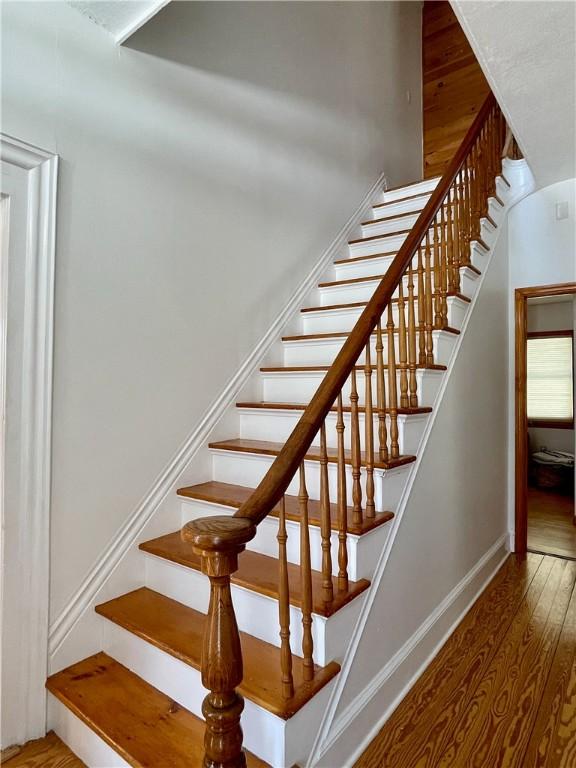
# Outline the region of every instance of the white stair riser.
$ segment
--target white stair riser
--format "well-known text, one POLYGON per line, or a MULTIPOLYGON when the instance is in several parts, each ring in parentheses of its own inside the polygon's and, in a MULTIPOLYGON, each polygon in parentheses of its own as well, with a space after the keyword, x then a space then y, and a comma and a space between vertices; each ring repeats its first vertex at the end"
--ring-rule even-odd
MULTIPOLYGON (((346 336, 320 339, 309 339, 283 342, 283 349, 284 365, 289 366, 320 365, 331 365, 345 342, 346 336)), ((456 334, 443 331, 433 331, 434 360, 436 364, 446 365, 448 363, 457 338, 456 334)), ((372 362, 376 362, 375 335, 372 335, 371 350, 372 362)), ((384 345, 383 358, 386 365, 388 358, 388 346, 387 341, 384 345)), ((395 334, 396 362, 398 362, 398 334, 395 334)), ((364 364, 365 352, 359 357, 358 364, 364 364)))
POLYGON ((64 704, 51 694, 48 694, 49 726, 57 735, 88 768, 130 768, 129 764, 119 755, 99 736, 91 729, 64 704))
POLYGON ((419 213, 424 207, 430 196, 430 193, 425 193, 414 197, 407 195, 410 199, 387 204, 384 206, 373 206, 372 211, 372 218, 377 219, 386 216, 394 216, 412 212, 419 213))
MULTIPOLYGON (((369 301, 380 282, 381 278, 376 271, 363 277, 370 277, 373 273, 375 277, 374 281, 367 280, 363 282, 334 285, 318 288, 320 306, 369 301)), ((473 297, 477 285, 478 277, 477 273, 466 267, 460 267, 460 292, 469 298, 473 297)), ((393 298, 397 298, 398 290, 393 293, 393 298)), ((407 279, 404 286, 407 288, 407 279)), ((414 294, 417 295, 417 287, 414 294)))
POLYGON ((439 179, 427 179, 418 183, 388 191, 384 191, 382 197, 382 202, 391 202, 409 196, 420 194, 429 194, 434 190, 438 183, 439 179))
MULTIPOLYGON (((306 312, 301 314, 301 329, 303 334, 310 334, 351 331, 354 327, 363 311, 364 307, 352 307, 335 310, 321 310, 313 312, 306 312)), ((468 303, 457 297, 447 297, 448 311, 448 325, 457 329, 461 328, 468 305, 468 303)), ((399 314, 399 304, 393 303, 393 315, 394 323, 398 326, 399 314)), ((404 312, 404 318, 406 325, 408 322, 408 301, 405 301, 404 312)), ((416 324, 418 321, 418 302, 416 298, 414 309, 416 324)))
POLYGON ((408 234, 407 232, 402 234, 385 236, 379 237, 373 240, 351 243, 349 245, 349 254, 351 258, 355 258, 365 256, 381 253, 387 253, 391 251, 397 251, 404 242, 408 234))
MULTIPOLYGON (((210 587, 208 578, 197 571, 151 555, 146 555, 146 583, 148 587, 203 613, 207 613, 210 587)), ((278 608, 278 600, 233 584, 231 588, 236 617, 239 629, 278 647, 280 646, 278 608)), ((363 598, 360 596, 328 619, 313 613, 312 631, 315 662, 324 667, 332 659, 342 658, 363 598), (343 613, 352 618, 352 624, 348 627, 341 622, 343 613)), ((291 650, 295 655, 302 656, 302 613, 300 608, 290 605, 291 650)))
POLYGON ((334 280, 342 280, 355 279, 361 277, 367 277, 375 275, 384 275, 394 260, 396 254, 392 253, 391 255, 357 261, 351 260, 339 263, 334 265, 335 276, 334 280))
MULTIPOLYGON (((349 577, 353 582, 363 578, 371 579, 377 560, 386 540, 390 529, 390 523, 384 523, 368 534, 361 536, 347 534, 348 570, 349 577)), ((278 519, 271 515, 259 524, 256 537, 247 544, 247 549, 272 557, 278 557, 278 519)), ((181 504, 183 525, 190 520, 213 515, 234 514, 236 509, 193 499, 184 499, 181 504)), ((287 558, 290 563, 300 564, 300 524, 287 519, 287 558)), ((310 536, 311 568, 318 571, 322 570, 321 532, 319 527, 310 525, 309 530, 310 536)), ((338 531, 331 532, 332 575, 338 576, 338 531)))
MULTIPOLYGON (((325 372, 271 372, 261 374, 262 386, 262 400, 268 402, 287 402, 308 404, 312 398, 325 375, 325 372)), ((438 370, 419 369, 416 373, 419 404, 424 407, 433 406, 442 378, 443 372, 438 370)), ((358 371, 357 376, 357 385, 360 405, 364 404, 365 385, 363 371, 358 371)), ((343 390, 343 397, 348 401, 350 392, 350 379, 345 384, 343 390)), ((399 381, 400 377, 398 372, 397 379, 398 392, 400 390, 399 381)))
MULTIPOLYGON (((274 461, 273 456, 215 449, 211 449, 213 465, 213 480, 256 488, 274 461)), ((390 470, 374 469, 375 503, 377 511, 396 511, 404 485, 405 480, 411 465, 404 465, 390 470)), ((319 500, 320 496, 320 466, 318 461, 306 461, 305 465, 307 490, 310 498, 319 500)), ((337 466, 335 462, 328 462, 328 472, 330 497, 335 499, 337 495, 337 466)), ((347 503, 352 506, 352 482, 351 467, 347 463, 346 468, 347 492, 347 503)), ((289 495, 298 495, 299 487, 298 475, 296 475, 286 490, 289 495)), ((361 481, 362 495, 365 499, 365 472, 362 468, 361 481)))
MULTIPOLYGON (((240 435, 241 439, 269 440, 277 442, 285 442, 291 434, 302 414, 302 411, 269 409, 258 409, 241 408, 240 413, 240 435)), ((416 454, 428 419, 426 414, 398 415, 399 446, 401 454, 416 454)), ((337 448, 336 414, 331 412, 325 419, 327 446, 337 448)), ((344 413, 344 442, 347 449, 351 448, 351 419, 349 413, 344 413)), ((365 414, 359 413, 359 424, 361 450, 365 450, 365 414)), ((375 412, 373 420, 374 445, 377 445, 379 419, 375 412)), ((311 445, 319 447, 320 439, 318 434, 311 445)), ((386 422, 388 430, 391 424, 388 416, 386 422)))
MULTIPOLYGON (((200 671, 165 652, 150 643, 102 617, 103 627, 103 650, 119 662, 133 671, 141 678, 202 719, 202 702, 207 693, 202 684, 200 671)), ((245 698, 245 705, 241 721, 244 734, 244 746, 256 755, 270 764, 281 766, 286 747, 286 730, 287 722, 273 714, 264 708, 245 698)))
POLYGON ((383 220, 364 223, 362 226, 362 237, 369 237, 381 235, 385 235, 390 233, 412 228, 417 220, 420 212, 416 212, 408 215, 390 217, 394 216, 387 212, 383 220))

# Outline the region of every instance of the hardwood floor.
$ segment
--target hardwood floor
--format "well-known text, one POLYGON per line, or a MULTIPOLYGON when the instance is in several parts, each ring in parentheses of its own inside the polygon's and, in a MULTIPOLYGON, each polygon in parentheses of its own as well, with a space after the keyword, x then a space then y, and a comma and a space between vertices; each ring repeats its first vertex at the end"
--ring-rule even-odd
POLYGON ((424 177, 429 178, 443 173, 489 92, 488 83, 448 0, 425 0, 423 8, 422 64, 423 72, 423 131, 424 177))
POLYGON ((575 768, 576 759, 576 562, 529 552, 524 560, 512 554, 428 668, 356 764, 356 768, 535 768, 575 768))
POLYGON ((576 526, 573 522, 574 516, 574 498, 570 496, 559 494, 552 491, 545 491, 535 488, 528 488, 528 550, 576 559, 576 526))
POLYGON ((13 757, 6 760, 2 760, 2 764, 10 768, 85 768, 85 766, 54 733, 50 732, 45 738, 29 742, 13 757))

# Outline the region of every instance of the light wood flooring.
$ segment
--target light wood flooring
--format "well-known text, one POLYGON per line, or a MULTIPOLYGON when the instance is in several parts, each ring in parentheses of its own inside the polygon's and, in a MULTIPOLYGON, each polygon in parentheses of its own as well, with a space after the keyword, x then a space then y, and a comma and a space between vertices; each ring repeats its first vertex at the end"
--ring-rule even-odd
POLYGON ((576 559, 576 526, 573 522, 574 518, 574 497, 534 488, 528 488, 528 550, 576 559))
POLYGON ((85 768, 85 766, 52 731, 44 738, 29 742, 15 755, 7 760, 3 759, 1 764, 11 768, 85 768))
POLYGON ((529 552, 524 560, 512 554, 428 668, 356 764, 357 768, 573 768, 576 764, 576 562, 529 552))

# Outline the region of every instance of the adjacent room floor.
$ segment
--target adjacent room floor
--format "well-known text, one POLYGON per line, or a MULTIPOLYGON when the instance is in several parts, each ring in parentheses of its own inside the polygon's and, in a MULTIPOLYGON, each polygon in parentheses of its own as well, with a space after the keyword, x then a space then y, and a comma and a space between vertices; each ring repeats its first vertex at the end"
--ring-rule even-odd
POLYGON ((27 743, 16 755, 7 760, 2 760, 2 764, 10 768, 85 768, 85 766, 52 731, 44 738, 27 743))
POLYGON ((576 562, 551 556, 529 553, 524 560, 512 554, 428 668, 356 764, 356 768, 518 768, 545 766, 549 768, 575 768, 576 759, 576 562))
POLYGON ((528 550, 576 559, 576 526, 573 522, 574 518, 574 496, 563 495, 553 491, 528 488, 528 550))

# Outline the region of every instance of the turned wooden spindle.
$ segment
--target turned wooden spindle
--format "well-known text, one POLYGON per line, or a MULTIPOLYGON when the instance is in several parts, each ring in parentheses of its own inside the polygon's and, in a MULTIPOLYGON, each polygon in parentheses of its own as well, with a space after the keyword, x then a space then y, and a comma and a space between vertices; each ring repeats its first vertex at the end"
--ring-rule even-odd
POLYGON ((399 457, 398 426, 397 376, 396 361, 394 322, 391 301, 387 307, 388 318, 387 325, 388 347, 388 383, 390 430, 390 457, 394 459, 399 457))
POLYGON ((277 538, 279 549, 279 618, 281 644, 280 649, 282 694, 285 699, 290 699, 294 694, 294 689, 292 667, 292 654, 290 644, 290 605, 288 571, 287 554, 287 537, 285 513, 285 497, 283 496, 280 503, 279 522, 277 538))
POLYGON ((312 583, 308 510, 308 502, 309 498, 306 486, 305 475, 305 465, 302 461, 299 470, 300 481, 298 498, 300 514, 300 573, 302 597, 302 624, 303 634, 302 638, 303 670, 304 680, 310 682, 314 677, 312 622, 312 583))
POLYGON ((408 357, 409 379, 409 407, 418 407, 417 381, 416 374, 417 363, 416 350, 416 325, 415 308, 414 285, 414 270, 411 262, 408 268, 408 357))
POLYGON ((429 229, 426 233, 425 244, 425 268, 424 272, 425 278, 425 326, 426 348, 426 364, 430 366, 434 365, 434 356, 433 333, 434 320, 433 309, 433 271, 430 234, 429 229))
POLYGON ((322 571, 322 591, 324 603, 329 606, 333 601, 332 563, 331 546, 331 522, 327 448, 326 441, 326 426, 323 422, 320 431, 320 505, 321 527, 322 571))
POLYGON ((379 454, 379 460, 385 463, 388 459, 387 431, 386 418, 386 395, 385 372, 383 357, 384 346, 383 341, 381 320, 379 319, 377 324, 376 347, 376 360, 377 394, 378 430, 379 454))
POLYGON ((372 376, 371 353, 370 346, 371 342, 370 339, 366 345, 364 373, 365 377, 365 454, 366 476, 366 496, 365 511, 367 519, 373 519, 375 516, 374 487, 374 437, 373 433, 374 421, 372 395, 372 376))
POLYGON ((455 200, 453 187, 451 187, 447 195, 446 218, 446 235, 447 281, 447 289, 450 295, 455 292, 455 278, 454 233, 453 229, 455 212, 455 200))
POLYGON ((472 238, 472 202, 471 179, 471 156, 470 154, 465 158, 463 172, 463 226, 465 246, 464 259, 464 264, 469 264, 470 260, 470 242, 472 238))
POLYGON ((348 564, 347 541, 347 496, 344 432, 345 428, 343 414, 342 392, 339 392, 337 400, 337 421, 336 425, 337 435, 337 495, 338 517, 338 537, 339 541, 338 552, 338 590, 343 591, 348 591, 348 564))
POLYGON ((442 281, 441 258, 441 252, 439 232, 440 224, 438 213, 434 221, 433 260, 434 284, 434 327, 439 330, 443 325, 442 307, 442 281))
POLYGON ((480 238, 481 226, 480 220, 482 203, 481 200, 481 180, 480 176, 481 162, 481 151, 478 139, 471 151, 471 171, 472 177, 471 181, 472 195, 472 231, 471 235, 472 239, 476 240, 480 238))
POLYGON ((440 286, 441 298, 442 328, 448 324, 447 303, 448 277, 448 257, 447 244, 446 207, 446 202, 445 200, 440 209, 441 242, 440 245, 440 278, 441 282, 440 286))
POLYGON ((398 289, 399 293, 398 298, 398 363, 400 383, 400 407, 407 409, 409 400, 408 393, 407 349, 406 338, 406 328, 405 307, 403 279, 399 283, 398 289))
POLYGON ((359 397, 357 389, 356 370, 354 367, 351 372, 351 391, 350 395, 351 409, 350 415, 351 425, 351 453, 352 487, 353 518, 354 525, 362 525, 362 501, 361 476, 361 459, 360 440, 359 417, 358 403, 359 397))
POLYGON ((464 248, 463 244, 462 213, 462 201, 461 197, 462 191, 461 175, 460 173, 455 181, 454 191, 455 201, 454 211, 455 215, 453 224, 454 238, 454 289, 456 293, 460 293, 461 288, 460 275, 460 267, 462 263, 462 256, 464 248))
POLYGON ((192 544, 194 551, 200 555, 202 572, 210 579, 210 599, 202 649, 201 675, 203 685, 209 692, 202 705, 202 712, 206 722, 204 768, 246 768, 246 759, 242 747, 243 738, 240 719, 244 704, 243 698, 235 690, 244 677, 239 633, 231 597, 230 576, 238 569, 238 555, 245 549, 245 544, 256 535, 255 524, 248 518, 224 516, 215 516, 192 521, 183 527, 181 534, 183 540, 192 544))
POLYGON ((424 269, 423 248, 422 243, 418 248, 417 276, 418 290, 417 303, 418 301, 418 364, 425 367, 427 363, 426 354, 425 321, 425 284, 424 269))

